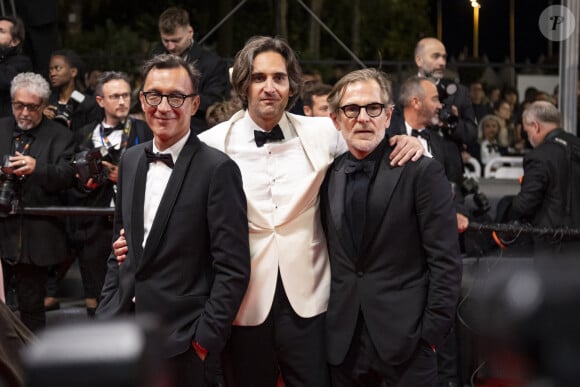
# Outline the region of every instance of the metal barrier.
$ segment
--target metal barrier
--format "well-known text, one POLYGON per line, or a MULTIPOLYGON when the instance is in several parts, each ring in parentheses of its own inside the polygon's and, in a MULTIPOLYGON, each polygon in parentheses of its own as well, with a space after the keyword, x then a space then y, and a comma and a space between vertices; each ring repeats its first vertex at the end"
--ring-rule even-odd
POLYGON ((17 209, 14 213, 10 213, 10 215, 24 214, 27 215, 65 215, 76 216, 89 215, 110 216, 114 215, 114 208, 110 207, 75 207, 53 206, 48 207, 26 207, 17 209))

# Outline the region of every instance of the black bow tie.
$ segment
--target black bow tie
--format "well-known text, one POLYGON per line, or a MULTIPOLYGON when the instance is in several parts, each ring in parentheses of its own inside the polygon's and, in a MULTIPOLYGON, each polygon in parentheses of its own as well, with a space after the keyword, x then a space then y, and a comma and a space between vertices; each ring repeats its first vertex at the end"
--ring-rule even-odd
POLYGON ((367 176, 371 176, 374 168, 374 160, 358 160, 347 159, 345 162, 345 174, 352 174, 363 171, 367 176))
POLYGON ((276 125, 270 132, 266 132, 262 131, 254 130, 255 141, 257 146, 262 147, 266 142, 271 141, 279 141, 285 139, 281 129, 279 125, 276 125))
POLYGON ((118 130, 123 130, 124 128, 124 124, 122 123, 120 123, 114 127, 104 127, 103 125, 103 133, 105 136, 109 136, 113 131, 118 130))
POLYGON ((421 137, 425 139, 428 143, 430 140, 430 134, 428 130, 426 129, 419 130, 413 129, 412 128, 411 135, 414 137, 421 137))
POLYGON ((496 144, 487 144, 487 148, 489 153, 495 152, 499 153, 499 146, 496 144))
POLYGON ((164 154, 160 153, 154 153, 150 150, 149 149, 145 149, 145 153, 147 160, 148 163, 157 162, 157 161, 162 162, 168 166, 169 168, 173 168, 174 167, 174 163, 171 154, 165 153, 164 154))

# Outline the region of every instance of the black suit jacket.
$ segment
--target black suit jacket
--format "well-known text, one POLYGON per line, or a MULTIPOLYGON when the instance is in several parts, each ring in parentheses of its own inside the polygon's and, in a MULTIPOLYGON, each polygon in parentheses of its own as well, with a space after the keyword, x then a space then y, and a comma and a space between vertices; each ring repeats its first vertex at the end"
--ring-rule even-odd
MULTIPOLYGON (((529 222, 538 227, 545 227, 554 228, 563 227, 580 228, 580 138, 566 132, 562 129, 556 129, 548 134, 542 143, 524 156, 524 175, 520 192, 513 198, 511 219, 519 219, 525 222, 529 222)), ((568 242, 570 252, 577 257, 580 246, 578 242, 572 243, 568 242)), ((540 239, 536 239, 535 244, 545 248, 551 247, 540 239)), ((559 246, 552 244, 552 248, 559 246)))
MULTIPOLYGON (((468 211, 465 205, 464 195, 461 190, 463 179, 463 163, 459 149, 456 143, 442 136, 439 131, 432 128, 427 128, 430 134, 430 152, 436 160, 442 164, 447 178, 454 186, 454 200, 457 211, 467 216, 468 211)), ((389 136, 407 134, 405 124, 404 112, 400 106, 396 106, 393 112, 388 130, 389 136)))
POLYGON ((225 344, 232 323, 246 290, 250 272, 249 239, 245 197, 239 168, 228 156, 202 143, 192 133, 175 164, 155 218, 146 244, 143 249, 143 212, 146 178, 148 166, 144 152, 145 147, 151 149, 151 142, 137 145, 127 150, 120 164, 120 176, 115 218, 115 239, 121 227, 125 228, 129 252, 126 261, 119 266, 113 253, 109 258, 107 274, 96 316, 107 318, 130 312, 133 306, 137 314, 148 313, 156 315, 164 321, 168 333, 166 355, 170 357, 185 352, 195 340, 212 353, 218 354, 225 344))
POLYGON ((440 347, 452 325, 460 288, 461 272, 455 215, 452 204, 450 189, 440 164, 432 159, 423 157, 419 161, 406 164, 402 167, 391 168, 388 159, 391 150, 388 146, 378 163, 376 174, 369 188, 365 225, 360 253, 357 257, 346 243, 344 219, 344 196, 346 180, 344 165, 346 154, 336 159, 327 174, 320 193, 322 221, 326 232, 331 266, 331 287, 327 317, 327 356, 330 363, 336 365, 342 362, 349 348, 359 313, 363 315, 370 336, 381 359, 388 364, 398 364, 407 361, 422 340, 440 347))
POLYGON ((15 49, 0 49, 0 117, 12 116, 10 89, 12 79, 19 73, 32 71, 32 62, 27 56, 17 53, 15 49))
MULTIPOLYGON (((206 50, 195 41, 186 53, 186 60, 194 65, 196 69, 200 71, 201 77, 198 90, 200 97, 200 105, 196 113, 192 118, 191 123, 191 128, 197 135, 208 128, 205 118, 207 109, 213 104, 229 97, 230 84, 229 79, 229 73, 227 64, 223 59, 213 52, 206 50)), ((152 54, 168 53, 161 44, 160 45, 153 50, 152 54)))
MULTIPOLYGON (((63 190, 72 187, 75 181, 75 170, 71 163, 74 151, 74 143, 72 133, 63 126, 45 118, 44 117, 39 126, 30 130, 35 138, 30 147, 28 154, 36 159, 36 166, 34 172, 26 178, 22 186, 22 196, 21 205, 25 207, 36 207, 59 206, 64 204, 62 194, 63 190)), ((66 238, 63 218, 54 216, 42 216, 24 215, 21 222, 20 216, 14 215, 0 220, 0 255, 2 259, 45 266, 56 264, 62 261, 66 254, 66 238), (22 241, 20 246, 20 236, 22 241)), ((0 155, 7 155, 12 153, 11 147, 14 129, 16 125, 13 117, 0 118, 0 155)))

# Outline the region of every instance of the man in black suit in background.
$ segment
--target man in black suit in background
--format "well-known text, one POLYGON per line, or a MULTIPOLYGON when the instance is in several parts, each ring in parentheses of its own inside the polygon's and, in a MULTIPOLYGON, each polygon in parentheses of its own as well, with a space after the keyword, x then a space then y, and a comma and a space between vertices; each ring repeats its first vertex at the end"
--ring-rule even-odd
POLYGON ((219 356, 229 335, 232 323, 246 290, 250 273, 249 236, 246 204, 239 167, 227 155, 202 143, 190 129, 190 121, 199 106, 199 72, 181 58, 171 55, 158 55, 144 65, 144 84, 139 98, 147 121, 154 135, 154 140, 128 148, 120 165, 114 225, 116 238, 124 226, 128 251, 126 259, 120 266, 112 253, 108 261, 108 270, 96 316, 108 318, 128 313, 157 315, 163 322, 167 333, 164 355, 169 358, 176 386, 204 386, 214 374, 209 366, 213 362, 205 356, 219 356))
MULTIPOLYGON (((566 132, 561 127, 561 114, 554 105, 545 101, 536 101, 525 109, 521 118, 528 138, 534 149, 524 156, 524 174, 520 191, 513 200, 511 218, 531 223, 535 227, 562 228, 580 228, 580 139, 576 136, 566 132)), ((564 238, 558 242, 536 237, 534 241, 534 255, 543 258, 573 257, 577 260, 580 249, 580 242, 564 238)))
POLYGON ((452 324, 460 288, 461 268, 450 187, 445 177, 441 164, 430 158, 423 157, 417 162, 394 168, 389 165, 390 147, 384 135, 391 115, 391 86, 385 74, 373 69, 353 71, 337 82, 329 96, 329 102, 332 120, 347 142, 349 151, 335 160, 328 172, 320 193, 323 224, 327 238, 331 267, 331 286, 327 318, 327 354, 334 386, 435 386, 437 382, 436 348, 443 344, 452 324))
MULTIPOLYGON (((114 206, 115 193, 118 176, 118 165, 121 157, 128 147, 151 140, 154 136, 145 122, 129 117, 129 111, 131 104, 131 88, 127 74, 120 72, 110 71, 104 73, 98 78, 95 88, 95 98, 97 103, 103 110, 104 115, 102 120, 92 122, 75 131, 75 140, 77 148, 77 169, 81 172, 77 186, 71 193, 71 201, 76 205, 91 207, 109 207, 114 206), (91 154, 98 154, 103 158, 99 162, 103 169, 96 175, 90 174, 92 161, 82 162, 93 159, 91 154)), ((71 218, 70 230, 77 242, 79 268, 82 276, 87 313, 92 316, 95 311, 106 273, 106 260, 111 248, 111 241, 113 229, 112 219, 106 216, 83 216, 71 218)))
POLYGON ((214 103, 228 98, 230 88, 228 67, 225 61, 216 54, 203 48, 194 39, 194 30, 190 23, 188 12, 184 9, 177 7, 170 7, 159 16, 158 26, 162 45, 153 50, 153 54, 167 53, 180 56, 188 62, 194 65, 202 73, 199 86, 200 106, 191 121, 191 127, 197 135, 208 128, 205 118, 207 109, 214 103))

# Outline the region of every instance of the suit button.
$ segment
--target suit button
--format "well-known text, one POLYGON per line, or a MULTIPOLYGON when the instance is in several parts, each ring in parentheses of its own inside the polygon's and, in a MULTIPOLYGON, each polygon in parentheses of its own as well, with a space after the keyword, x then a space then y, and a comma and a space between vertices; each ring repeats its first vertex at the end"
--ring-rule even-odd
POLYGON ((357 275, 358 277, 362 277, 364 273, 361 271, 357 271, 357 275))

